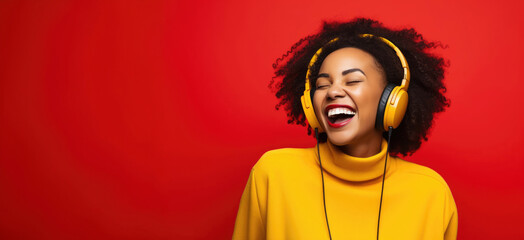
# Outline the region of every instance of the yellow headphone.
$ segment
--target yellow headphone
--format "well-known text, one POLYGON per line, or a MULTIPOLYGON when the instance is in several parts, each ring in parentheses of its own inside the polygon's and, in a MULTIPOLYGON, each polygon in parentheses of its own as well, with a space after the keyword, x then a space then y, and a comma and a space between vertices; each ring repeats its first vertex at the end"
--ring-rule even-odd
MULTIPOLYGON (((394 49, 402 65, 404 75, 400 86, 389 83, 385 88, 381 96, 377 112, 376 127, 388 131, 389 127, 397 128, 401 122, 406 110, 408 102, 408 96, 407 92, 410 80, 410 73, 408 64, 400 49, 387 39, 382 37, 378 37, 371 34, 360 34, 359 37, 376 37, 394 49)), ((318 49, 311 59, 307 69, 305 87, 304 93, 301 97, 301 101, 304 113, 309 124, 313 129, 318 128, 319 132, 324 132, 315 114, 312 102, 314 91, 311 85, 311 68, 315 63, 323 50, 323 47, 318 49)), ((339 40, 339 38, 334 38, 328 42, 325 46, 330 44, 339 40)))

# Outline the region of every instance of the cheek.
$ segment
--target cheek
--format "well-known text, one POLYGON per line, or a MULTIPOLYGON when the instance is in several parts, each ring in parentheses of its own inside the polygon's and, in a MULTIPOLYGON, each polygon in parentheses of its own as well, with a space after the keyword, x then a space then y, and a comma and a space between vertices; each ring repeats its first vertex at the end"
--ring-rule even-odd
POLYGON ((367 122, 371 123, 369 124, 374 124, 378 108, 378 105, 381 95, 382 92, 373 91, 362 95, 361 102, 362 109, 359 109, 363 116, 367 118, 367 122))

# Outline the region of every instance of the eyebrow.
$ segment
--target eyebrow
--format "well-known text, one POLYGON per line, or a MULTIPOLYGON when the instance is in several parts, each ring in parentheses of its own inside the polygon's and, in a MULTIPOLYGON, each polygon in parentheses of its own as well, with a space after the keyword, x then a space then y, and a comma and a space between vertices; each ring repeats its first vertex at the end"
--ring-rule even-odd
MULTIPOLYGON (((357 72, 361 72, 365 77, 366 75, 361 69, 357 68, 352 68, 350 69, 345 70, 342 72, 342 76, 346 75, 350 73, 357 72)), ((317 76, 317 78, 319 78, 324 77, 329 78, 329 74, 325 73, 322 73, 317 76)))

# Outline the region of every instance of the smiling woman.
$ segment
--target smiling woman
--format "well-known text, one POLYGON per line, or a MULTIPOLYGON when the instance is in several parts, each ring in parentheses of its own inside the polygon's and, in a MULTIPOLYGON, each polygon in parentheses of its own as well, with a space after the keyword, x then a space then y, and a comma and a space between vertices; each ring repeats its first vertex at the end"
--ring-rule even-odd
POLYGON ((437 44, 425 41, 414 29, 390 30, 373 20, 358 19, 345 23, 325 23, 320 33, 303 38, 275 63, 275 77, 282 81, 275 85, 277 97, 282 100, 276 107, 284 106, 291 123, 303 125, 308 122, 308 134, 315 133, 317 146, 305 149, 293 148, 277 149, 265 153, 253 168, 241 200, 233 235, 234 239, 456 239, 458 219, 456 206, 449 187, 439 174, 429 168, 403 160, 399 156, 413 154, 427 137, 435 115, 449 105, 444 94, 444 60, 429 53, 437 44))

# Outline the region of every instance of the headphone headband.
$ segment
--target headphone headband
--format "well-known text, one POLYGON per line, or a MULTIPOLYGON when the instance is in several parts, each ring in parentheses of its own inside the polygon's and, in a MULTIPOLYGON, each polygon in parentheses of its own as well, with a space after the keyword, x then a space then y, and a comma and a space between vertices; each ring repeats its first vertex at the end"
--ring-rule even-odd
MULTIPOLYGON (((406 59, 403 54, 397 46, 387 39, 379 36, 375 36, 371 34, 359 34, 358 36, 363 38, 367 37, 371 38, 372 37, 378 38, 392 48, 396 53, 401 63, 403 70, 403 78, 400 87, 406 91, 408 89, 410 81, 410 73, 409 66, 406 59)), ((310 90, 311 88, 310 84, 311 74, 311 68, 316 62, 319 56, 322 52, 325 47, 339 40, 337 36, 315 52, 308 65, 306 76, 305 90, 310 90)))
POLYGON ((403 89, 407 91, 410 81, 410 73, 408 64, 403 54, 397 46, 387 39, 379 36, 375 36, 371 34, 361 34, 358 36, 363 37, 375 37, 379 39, 385 43, 393 49, 398 57, 400 61, 403 68, 403 74, 404 74, 402 82, 400 86, 403 89))

